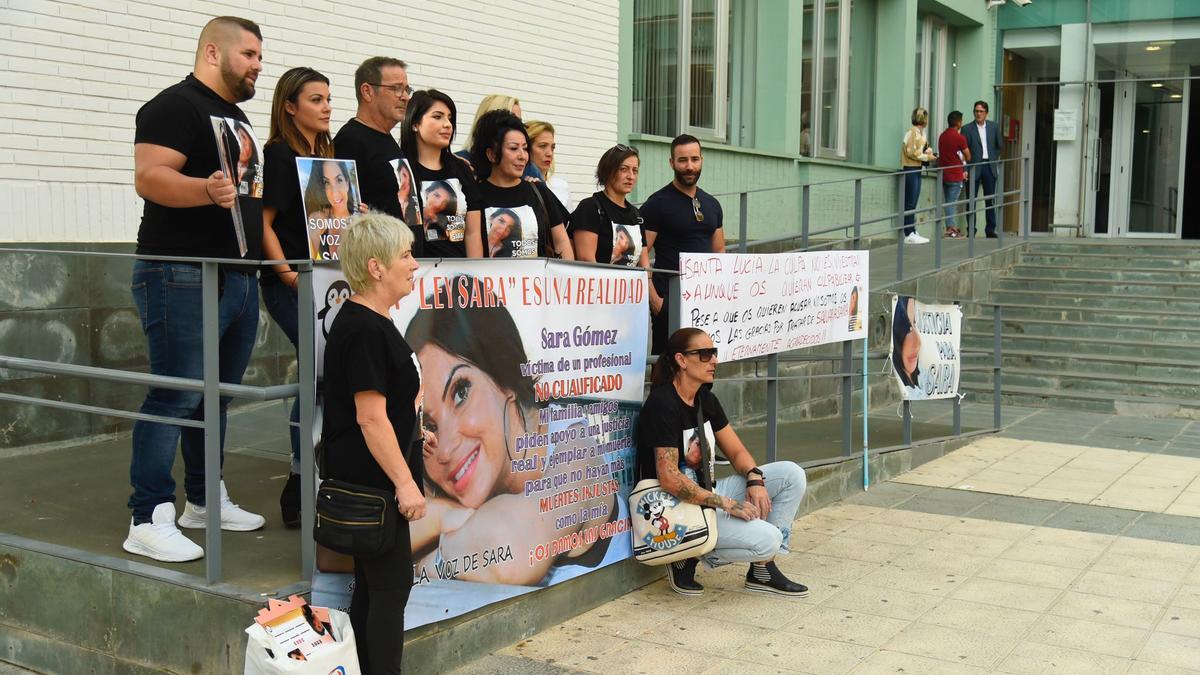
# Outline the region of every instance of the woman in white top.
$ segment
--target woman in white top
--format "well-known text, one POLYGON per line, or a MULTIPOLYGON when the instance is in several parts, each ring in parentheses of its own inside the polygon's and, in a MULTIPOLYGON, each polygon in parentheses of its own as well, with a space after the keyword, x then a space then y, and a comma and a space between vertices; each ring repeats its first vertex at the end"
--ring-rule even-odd
MULTIPOLYGON (((905 174, 905 193, 904 208, 906 212, 914 210, 918 203, 920 194, 922 165, 937 158, 929 145, 925 135, 925 129, 928 123, 928 111, 922 107, 918 107, 913 110, 911 117, 912 126, 906 133, 903 139, 901 157, 903 170, 905 174)), ((904 217, 904 241, 908 244, 926 244, 929 240, 917 234, 915 226, 915 214, 907 213, 904 217)))
POLYGON ((556 129, 548 122, 542 121, 530 121, 525 124, 530 141, 531 163, 541 171, 547 185, 551 191, 569 212, 572 207, 570 187, 565 179, 555 174, 556 129))

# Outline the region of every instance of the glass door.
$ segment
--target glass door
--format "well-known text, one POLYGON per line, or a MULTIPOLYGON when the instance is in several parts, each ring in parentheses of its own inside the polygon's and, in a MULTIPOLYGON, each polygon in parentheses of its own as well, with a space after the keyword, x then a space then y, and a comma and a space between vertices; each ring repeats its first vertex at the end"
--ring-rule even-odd
POLYGON ((1176 238, 1180 237, 1184 168, 1183 156, 1186 136, 1185 96, 1188 82, 1180 80, 1117 82, 1114 113, 1114 146, 1110 225, 1117 236, 1161 238, 1176 238))

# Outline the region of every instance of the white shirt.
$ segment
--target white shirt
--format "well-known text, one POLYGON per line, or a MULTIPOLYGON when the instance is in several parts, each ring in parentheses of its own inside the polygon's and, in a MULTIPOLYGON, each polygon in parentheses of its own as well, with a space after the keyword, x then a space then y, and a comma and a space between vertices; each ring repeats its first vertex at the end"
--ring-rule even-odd
POLYGON ((982 153, 982 159, 986 160, 989 159, 988 146, 986 134, 986 122, 982 125, 976 123, 977 130, 980 138, 982 153))
POLYGON ((545 182, 547 186, 569 212, 572 210, 571 197, 571 192, 568 184, 566 180, 559 176, 554 176, 545 182))

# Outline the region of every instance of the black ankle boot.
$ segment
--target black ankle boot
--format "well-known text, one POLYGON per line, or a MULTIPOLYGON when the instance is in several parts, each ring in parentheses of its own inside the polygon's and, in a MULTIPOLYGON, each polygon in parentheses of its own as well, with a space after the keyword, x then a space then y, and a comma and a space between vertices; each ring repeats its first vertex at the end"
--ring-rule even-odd
POLYGON ((693 596, 701 595, 704 589, 702 585, 695 581, 695 573, 697 566, 698 558, 693 558, 682 561, 678 561, 667 565, 667 578, 672 589, 679 594, 693 596))
POLYGON ((282 520, 286 528, 293 529, 300 527, 301 517, 300 513, 301 505, 301 486, 299 474, 290 473, 279 499, 282 520))

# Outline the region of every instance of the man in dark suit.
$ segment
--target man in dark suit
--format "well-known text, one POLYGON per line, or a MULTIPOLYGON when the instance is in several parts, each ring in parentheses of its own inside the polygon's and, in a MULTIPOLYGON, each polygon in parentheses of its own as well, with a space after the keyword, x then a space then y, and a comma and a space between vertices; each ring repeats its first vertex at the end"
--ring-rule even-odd
MULTIPOLYGON (((961 133, 966 137, 971 159, 968 169, 970 182, 974 194, 978 196, 979 186, 982 185, 986 203, 986 237, 996 238, 995 188, 1000 169, 999 161, 1002 148, 1002 141, 999 129, 995 122, 988 120, 989 108, 987 102, 981 100, 974 103, 974 123, 961 128, 961 133)), ((970 218, 971 231, 975 232, 974 213, 970 218)))

